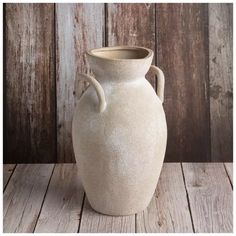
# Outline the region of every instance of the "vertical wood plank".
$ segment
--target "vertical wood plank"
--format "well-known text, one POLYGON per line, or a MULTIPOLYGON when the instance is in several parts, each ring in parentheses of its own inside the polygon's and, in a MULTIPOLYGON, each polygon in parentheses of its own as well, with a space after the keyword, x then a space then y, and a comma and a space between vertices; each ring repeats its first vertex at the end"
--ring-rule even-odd
POLYGON ((3 190, 5 190, 5 186, 6 187, 9 180, 12 174, 13 173, 16 166, 15 164, 6 164, 4 165, 3 166, 3 190))
POLYGON ((23 164, 19 164, 16 168, 4 193, 3 200, 3 229, 4 233, 32 233, 34 229, 41 207, 48 184, 51 175, 53 170, 53 164, 37 164, 31 165, 23 164))
MULTIPOLYGON (((106 15, 107 21, 106 36, 107 46, 127 45, 132 46, 141 46, 149 48, 155 51, 155 4, 149 4, 147 3, 143 4, 139 4, 131 3, 133 4, 122 3, 117 4, 107 4, 107 10, 106 15)), ((155 76, 149 75, 147 78, 154 88, 154 90, 156 85, 155 76)), ((155 57, 154 60, 155 63, 155 57)))
POLYGON ((223 3, 221 4, 209 4, 209 61, 210 71, 209 69, 210 77, 210 104, 211 126, 211 144, 212 160, 215 161, 222 162, 226 161, 228 162, 233 161, 233 3, 227 4, 223 3))
POLYGON ((164 163, 160 178, 155 193, 152 200, 147 209, 142 212, 137 214, 137 220, 136 224, 138 233, 180 233, 193 232, 192 224, 190 215, 185 187, 181 168, 181 164, 177 163, 164 163))
POLYGON ((210 160, 210 134, 209 101, 208 89, 209 85, 208 66, 208 12, 207 4, 157 4, 156 31, 157 29, 157 64, 163 70, 166 79, 164 108, 166 113, 168 128, 168 141, 165 161, 205 161, 210 160))
POLYGON ((183 163, 183 168, 190 205, 193 220, 194 228, 196 233, 220 233, 233 232, 233 192, 231 186, 224 168, 223 163, 183 163))
POLYGON ((71 135, 73 111, 75 106, 76 98, 75 94, 81 94, 84 89, 84 83, 80 84, 81 91, 75 91, 75 78, 77 78, 79 73, 87 73, 89 69, 84 53, 88 50, 93 48, 102 47, 103 43, 104 11, 104 4, 56 4, 56 27, 57 55, 57 63, 56 61, 57 69, 57 144, 58 162, 70 162, 74 161, 74 155, 72 145, 72 139, 71 135))
POLYGON ((230 180, 230 181, 233 186, 233 163, 224 163, 226 170, 230 180))
POLYGON ((80 230, 79 233, 135 233, 135 215, 119 217, 115 217, 101 214, 94 211, 91 207, 86 197, 81 220, 80 230))
POLYGON ((43 207, 36 226, 35 231, 37 233, 77 233, 79 225, 80 219, 80 213, 81 211, 84 193, 82 185, 77 176, 77 168, 75 164, 56 164, 45 199, 43 207))
POLYGON ((6 156, 4 160, 5 163, 49 162, 55 161, 55 89, 54 66, 54 4, 6 4, 5 10, 6 20, 5 38, 6 62, 6 74, 5 78, 6 94, 5 109, 6 113, 5 117, 6 127, 6 156))

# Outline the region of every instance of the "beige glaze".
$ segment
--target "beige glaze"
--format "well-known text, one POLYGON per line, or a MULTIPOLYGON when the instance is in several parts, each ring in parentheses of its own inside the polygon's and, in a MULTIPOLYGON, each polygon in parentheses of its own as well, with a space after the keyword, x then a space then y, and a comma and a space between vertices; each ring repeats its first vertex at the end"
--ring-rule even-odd
POLYGON ((80 75, 92 85, 87 89, 78 102, 74 114, 72 127, 73 145, 80 177, 90 204, 96 211, 110 215, 127 215, 134 214, 143 210, 147 207, 154 193, 163 163, 167 138, 167 131, 165 115, 162 105, 164 94, 164 75, 160 69, 151 65, 153 54, 152 50, 140 47, 109 47, 88 51, 87 58, 94 75, 80 75), (150 68, 158 75, 158 85, 157 96, 153 88, 144 77, 150 68))

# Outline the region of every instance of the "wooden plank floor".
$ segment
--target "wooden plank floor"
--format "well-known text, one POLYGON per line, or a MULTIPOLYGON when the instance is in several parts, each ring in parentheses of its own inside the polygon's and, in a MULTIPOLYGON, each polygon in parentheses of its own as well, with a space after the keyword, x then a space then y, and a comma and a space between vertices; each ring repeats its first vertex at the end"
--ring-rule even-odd
POLYGON ((4 192, 3 203, 3 229, 5 233, 15 233, 13 232, 29 233, 33 232, 42 233, 48 232, 53 233, 131 233, 167 233, 197 232, 212 233, 233 232, 233 163, 165 163, 153 198, 147 209, 135 215, 120 217, 115 217, 99 214, 92 209, 86 197, 81 183, 77 175, 77 168, 75 164, 30 164, 4 165, 3 172, 4 176, 3 181, 4 192))

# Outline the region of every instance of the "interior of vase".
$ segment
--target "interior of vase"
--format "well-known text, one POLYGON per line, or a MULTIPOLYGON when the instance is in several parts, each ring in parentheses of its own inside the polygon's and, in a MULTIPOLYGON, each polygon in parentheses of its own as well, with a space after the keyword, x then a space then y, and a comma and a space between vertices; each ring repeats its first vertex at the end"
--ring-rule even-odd
POLYGON ((143 59, 150 55, 150 50, 144 48, 128 47, 119 47, 109 48, 109 47, 107 48, 95 49, 90 51, 90 55, 92 55, 98 57, 115 60, 136 59, 143 59))

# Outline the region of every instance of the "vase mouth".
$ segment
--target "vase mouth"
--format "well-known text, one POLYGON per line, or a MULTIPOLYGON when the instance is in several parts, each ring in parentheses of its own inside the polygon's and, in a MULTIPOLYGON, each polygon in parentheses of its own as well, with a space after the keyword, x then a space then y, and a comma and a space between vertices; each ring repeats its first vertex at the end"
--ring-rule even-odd
POLYGON ((105 47, 91 50, 86 52, 88 56, 89 55, 98 58, 115 61, 128 61, 133 60, 137 61, 142 60, 149 58, 153 56, 153 51, 150 49, 144 47, 132 46, 118 46, 114 47, 105 47))

